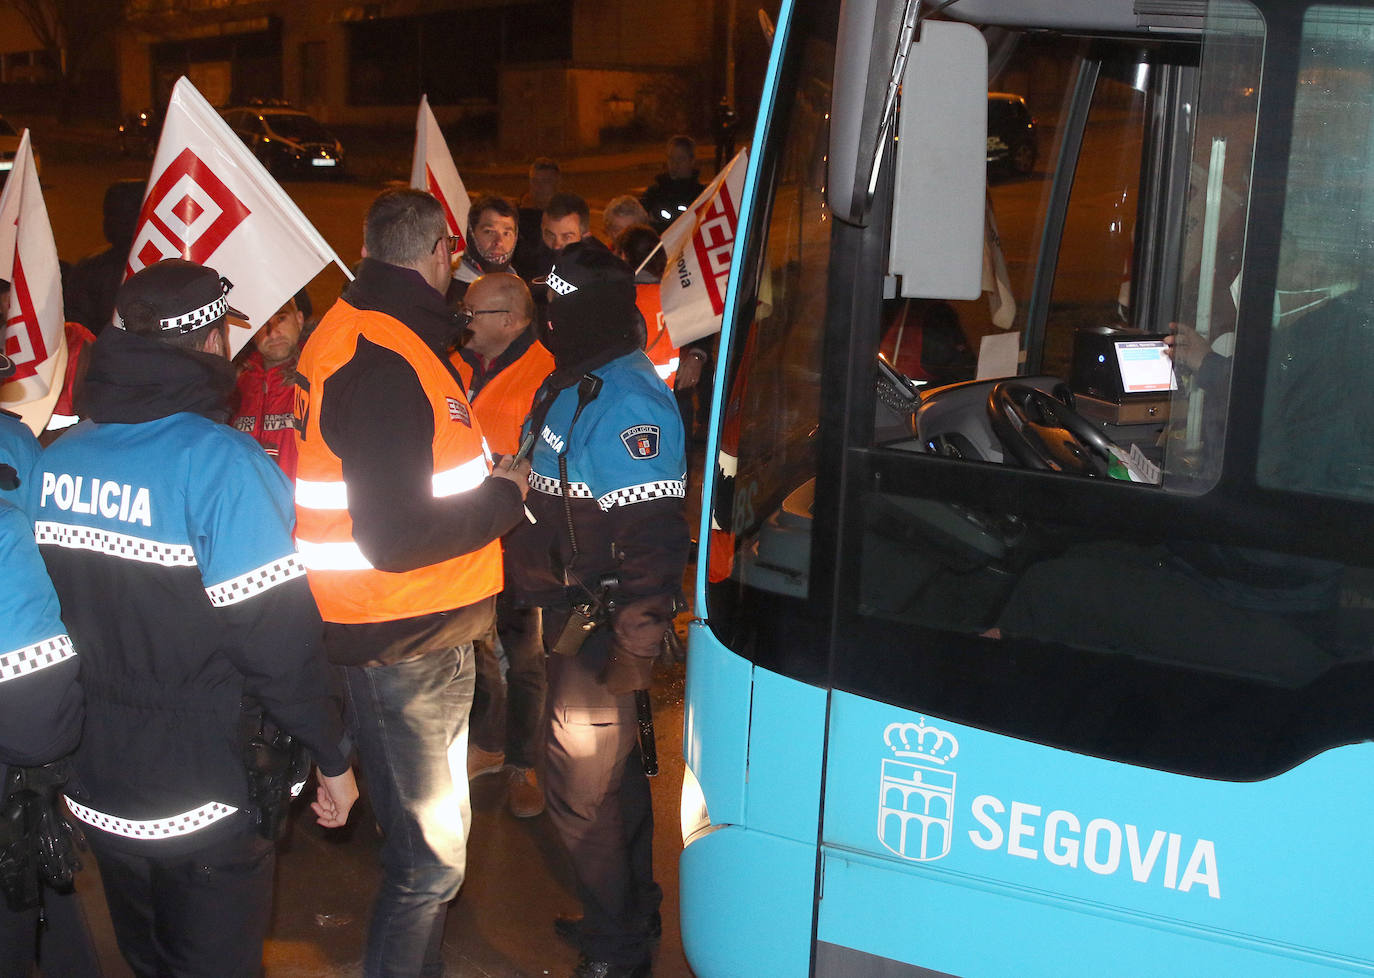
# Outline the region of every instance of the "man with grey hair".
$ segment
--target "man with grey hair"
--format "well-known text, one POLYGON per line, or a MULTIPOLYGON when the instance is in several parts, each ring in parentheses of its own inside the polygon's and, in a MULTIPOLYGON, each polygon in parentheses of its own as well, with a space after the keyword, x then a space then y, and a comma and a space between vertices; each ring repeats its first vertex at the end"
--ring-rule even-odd
POLYGON ((529 463, 493 465, 463 384, 447 357, 460 332, 460 318, 444 301, 453 249, 440 204, 429 194, 409 188, 385 191, 371 204, 364 226, 363 260, 357 275, 308 341, 300 357, 296 420, 299 451, 296 486, 297 545, 325 625, 325 653, 344 675, 348 717, 382 838, 383 879, 370 924, 363 974, 368 978, 442 975, 442 935, 448 906, 463 882, 471 808, 460 759, 466 754, 474 681, 474 639, 488 632, 503 578, 500 537, 523 518, 529 463))
POLYGON ((650 220, 647 212, 639 201, 631 195, 626 194, 612 198, 607 204, 603 213, 603 228, 608 246, 614 248, 622 233, 635 224, 649 224, 650 220))

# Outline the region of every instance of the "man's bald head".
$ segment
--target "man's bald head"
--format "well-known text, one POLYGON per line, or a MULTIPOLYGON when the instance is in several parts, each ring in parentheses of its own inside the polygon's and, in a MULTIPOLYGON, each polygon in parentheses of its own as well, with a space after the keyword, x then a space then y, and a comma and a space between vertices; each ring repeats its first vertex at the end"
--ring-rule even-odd
POLYGON ((462 310, 471 317, 468 326, 469 336, 465 343, 466 347, 488 360, 500 356, 513 341, 527 330, 534 315, 534 304, 528 288, 520 276, 510 273, 491 273, 479 277, 469 285, 462 302, 462 310))

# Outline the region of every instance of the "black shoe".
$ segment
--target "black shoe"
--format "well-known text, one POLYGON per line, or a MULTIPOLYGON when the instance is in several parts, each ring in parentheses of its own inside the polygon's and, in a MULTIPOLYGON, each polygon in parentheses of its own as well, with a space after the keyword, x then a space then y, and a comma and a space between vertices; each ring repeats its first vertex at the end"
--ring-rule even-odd
MULTIPOLYGON (((557 935, 575 946, 579 943, 582 915, 564 914, 557 914, 554 920, 554 929, 557 935)), ((656 910, 645 919, 645 933, 652 940, 660 940, 662 932, 662 922, 661 913, 656 910)))
POLYGON ((647 960, 631 965, 617 964, 605 961, 596 961, 583 954, 572 974, 571 978, 648 978, 651 974, 651 962, 647 960))

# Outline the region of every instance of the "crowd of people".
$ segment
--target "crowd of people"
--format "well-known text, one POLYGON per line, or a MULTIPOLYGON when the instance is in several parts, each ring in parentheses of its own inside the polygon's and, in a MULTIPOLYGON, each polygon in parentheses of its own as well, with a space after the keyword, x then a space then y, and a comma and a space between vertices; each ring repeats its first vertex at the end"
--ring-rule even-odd
MULTIPOLYGON (((367 930, 364 976, 440 976, 446 909, 463 884, 470 822, 469 780, 500 773, 511 816, 548 816, 569 857, 582 912, 548 923, 581 951, 574 978, 648 976, 662 895, 651 870, 652 811, 639 730, 654 663, 669 642, 688 554, 686 451, 710 345, 674 348, 656 295, 665 260, 658 235, 701 191, 691 139, 673 138, 666 171, 642 197, 618 196, 604 209, 603 241, 592 232, 588 202, 562 189, 558 164, 536 159, 521 201, 486 193, 473 200, 464 236, 450 234, 443 204, 421 189, 386 189, 368 207, 357 276, 317 322, 304 289, 280 307, 233 362, 229 342, 235 288, 214 269, 174 257, 122 278, 143 185, 121 181, 106 194, 106 249, 66 271, 69 358, 50 420, 0 415, 0 532, 7 633, 0 647, 0 755, 6 819, 17 804, 46 816, 31 842, 58 852, 76 829, 95 854, 121 953, 136 975, 257 975, 270 922, 274 861, 289 802, 314 769, 313 817, 325 828, 346 825, 361 786, 381 835, 381 882, 367 930)), ((0 884, 8 901, 0 931, 0 972, 75 975, 100 973, 78 913, 61 913, 71 887, 50 859, 24 871, 45 886, 19 895, 2 854, 23 851, 20 838, 0 839, 0 884)))

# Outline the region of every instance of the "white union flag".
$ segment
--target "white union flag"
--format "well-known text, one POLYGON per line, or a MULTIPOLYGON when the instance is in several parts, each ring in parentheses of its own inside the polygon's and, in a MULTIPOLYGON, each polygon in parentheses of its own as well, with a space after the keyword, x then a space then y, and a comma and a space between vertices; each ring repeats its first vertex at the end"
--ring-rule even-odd
POLYGON ((719 331, 723 314, 725 291, 731 265, 740 204, 748 162, 747 150, 741 150, 696 199, 662 234, 662 243, 668 261, 661 283, 661 303, 667 329, 675 346, 681 346, 693 340, 719 331))
POLYGON ((443 206, 449 233, 457 236, 462 240, 457 253, 461 253, 466 244, 466 235, 470 205, 469 197, 426 96, 422 96, 418 112, 410 184, 412 188, 426 191, 433 195, 443 206))
POLYGON ((234 285, 228 297, 231 305, 242 313, 253 329, 234 328, 230 332, 231 353, 237 353, 257 329, 331 260, 349 272, 311 223, 187 78, 180 77, 173 90, 128 261, 126 277, 163 258, 178 257, 211 267, 234 285))
MULTIPOLYGON (((0 389, 0 406, 11 409, 43 399, 55 400, 62 384, 65 361, 64 317, 58 256, 33 157, 29 130, 24 131, 0 200, 0 276, 11 283, 8 320, 0 326, 4 342, 4 352, 16 365, 15 375, 0 389)), ((45 415, 37 429, 48 423, 45 415)))

